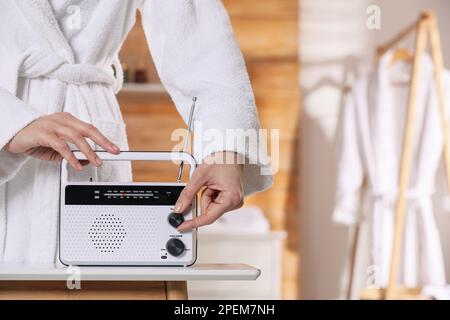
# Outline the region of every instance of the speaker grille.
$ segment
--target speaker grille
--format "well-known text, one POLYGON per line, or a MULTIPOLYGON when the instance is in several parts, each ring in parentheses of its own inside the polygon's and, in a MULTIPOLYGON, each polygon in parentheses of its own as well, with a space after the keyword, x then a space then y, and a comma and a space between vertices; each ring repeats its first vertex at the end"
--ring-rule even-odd
POLYGON ((120 248, 122 244, 126 237, 127 233, 124 226, 122 222, 115 214, 111 213, 104 213, 95 218, 88 233, 91 240, 96 250, 102 253, 113 253, 120 248))
MULTIPOLYGON (((60 223, 61 227, 60 234, 60 253, 61 259, 65 264, 82 265, 125 265, 144 264, 149 265, 176 261, 180 262, 183 258, 189 261, 189 255, 178 258, 170 256, 165 260, 161 260, 161 252, 165 250, 166 243, 175 229, 167 222, 167 214, 171 212, 171 207, 167 206, 100 206, 89 205, 83 206, 67 205, 62 210, 60 223)), ((192 240, 191 235, 188 233, 183 235, 183 241, 190 249, 192 240)))

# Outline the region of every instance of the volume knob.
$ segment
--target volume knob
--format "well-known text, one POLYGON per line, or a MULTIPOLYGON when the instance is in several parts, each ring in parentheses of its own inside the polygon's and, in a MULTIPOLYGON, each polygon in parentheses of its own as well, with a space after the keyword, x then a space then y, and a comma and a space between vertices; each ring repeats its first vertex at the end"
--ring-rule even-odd
POLYGON ((169 240, 166 245, 166 249, 171 255, 176 257, 181 255, 185 250, 185 244, 180 240, 176 238, 173 238, 169 240))

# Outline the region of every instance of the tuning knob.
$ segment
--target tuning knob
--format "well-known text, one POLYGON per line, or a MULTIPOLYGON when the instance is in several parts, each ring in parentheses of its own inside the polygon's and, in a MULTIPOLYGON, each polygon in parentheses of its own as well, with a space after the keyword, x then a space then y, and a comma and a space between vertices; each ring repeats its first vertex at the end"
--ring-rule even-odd
POLYGON ((172 212, 172 213, 169 214, 168 219, 169 224, 175 228, 176 228, 184 222, 184 218, 183 215, 172 212))
POLYGON ((169 240, 166 245, 166 250, 173 256, 179 256, 185 251, 185 247, 184 243, 180 240, 176 238, 173 238, 169 240))

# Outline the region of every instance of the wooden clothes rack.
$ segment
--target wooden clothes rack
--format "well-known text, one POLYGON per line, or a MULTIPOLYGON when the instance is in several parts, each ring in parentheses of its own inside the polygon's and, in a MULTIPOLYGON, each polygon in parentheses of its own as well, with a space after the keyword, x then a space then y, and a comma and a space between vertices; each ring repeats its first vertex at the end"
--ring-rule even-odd
POLYGON ((443 59, 440 36, 436 16, 432 11, 424 11, 416 22, 402 31, 394 38, 384 45, 379 47, 377 53, 378 59, 392 48, 398 45, 402 40, 416 32, 415 48, 409 94, 406 120, 406 124, 404 132, 399 181, 399 190, 396 202, 395 215, 394 239, 388 286, 380 289, 367 289, 363 291, 361 298, 366 299, 398 299, 421 298, 420 293, 420 288, 406 288, 398 284, 398 272, 400 261, 405 225, 405 208, 406 204, 405 195, 409 184, 411 165, 411 155, 417 103, 417 94, 419 85, 421 64, 424 54, 427 48, 427 38, 429 37, 432 58, 434 62, 435 74, 434 72, 439 104, 440 124, 442 128, 444 147, 444 156, 447 184, 450 191, 450 155, 449 126, 447 121, 444 85, 442 76, 443 64, 443 59))

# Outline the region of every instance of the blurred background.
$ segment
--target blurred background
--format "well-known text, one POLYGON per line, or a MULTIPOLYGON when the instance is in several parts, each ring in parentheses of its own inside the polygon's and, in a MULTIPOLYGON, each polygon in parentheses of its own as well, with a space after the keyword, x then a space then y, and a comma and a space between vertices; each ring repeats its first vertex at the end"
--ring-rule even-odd
MULTIPOLYGON (((349 275, 352 228, 338 225, 331 220, 335 203, 338 121, 346 91, 359 76, 366 74, 374 67, 376 46, 392 38, 418 17, 421 11, 428 8, 436 11, 439 17, 446 67, 450 66, 450 40, 446 32, 450 29, 450 0, 263 0, 222 0, 228 10, 240 45, 244 54, 255 94, 262 128, 280 129, 280 167, 272 189, 248 198, 244 208, 227 216, 214 226, 202 229, 199 236, 199 262, 247 263, 262 269, 262 276, 253 283, 218 283, 205 282, 189 283, 189 298, 312 299, 341 299, 347 297, 349 275), (372 30, 367 27, 368 9, 372 5, 379 6, 381 15, 381 28, 372 30)), ((131 150, 170 150, 176 142, 170 141, 173 129, 185 127, 170 98, 160 83, 148 50, 139 18, 121 53, 121 60, 125 71, 126 83, 118 98, 125 118, 131 150)), ((437 206, 436 215, 440 230, 448 274, 450 277, 450 219, 447 211, 437 206)), ((137 180, 146 180, 147 170, 136 163, 134 173, 137 180)), ((173 179, 173 175, 166 170, 157 170, 157 179, 173 179)), ((364 280, 366 270, 362 264, 356 272, 364 280)), ((356 282, 355 293, 365 284, 356 282)))

